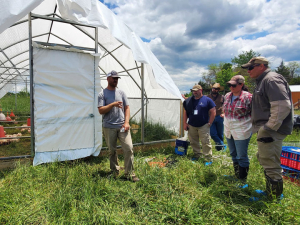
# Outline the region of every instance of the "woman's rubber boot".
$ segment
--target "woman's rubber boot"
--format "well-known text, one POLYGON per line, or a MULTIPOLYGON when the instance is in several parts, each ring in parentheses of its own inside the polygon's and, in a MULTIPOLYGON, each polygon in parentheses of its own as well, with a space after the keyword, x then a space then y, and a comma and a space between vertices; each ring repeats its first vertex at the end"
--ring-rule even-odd
POLYGON ((269 176, 265 175, 266 179, 266 191, 268 199, 269 200, 274 201, 272 200, 277 200, 279 202, 283 197, 283 180, 281 179, 277 181, 272 180, 269 176))
POLYGON ((233 162, 233 165, 236 178, 239 179, 239 163, 235 162, 233 162))
POLYGON ((248 174, 249 168, 250 167, 243 167, 239 166, 239 179, 243 181, 244 182, 246 182, 248 174))

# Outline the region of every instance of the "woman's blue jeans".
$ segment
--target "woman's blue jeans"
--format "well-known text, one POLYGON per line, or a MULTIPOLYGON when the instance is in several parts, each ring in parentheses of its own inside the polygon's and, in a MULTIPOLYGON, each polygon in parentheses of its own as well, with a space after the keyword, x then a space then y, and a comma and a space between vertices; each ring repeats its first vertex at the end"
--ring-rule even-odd
POLYGON ((230 139, 226 138, 227 139, 227 143, 230 151, 230 154, 234 163, 238 163, 240 167, 249 167, 248 148, 249 142, 251 138, 252 134, 248 139, 242 140, 234 140, 232 136, 231 137, 230 139))

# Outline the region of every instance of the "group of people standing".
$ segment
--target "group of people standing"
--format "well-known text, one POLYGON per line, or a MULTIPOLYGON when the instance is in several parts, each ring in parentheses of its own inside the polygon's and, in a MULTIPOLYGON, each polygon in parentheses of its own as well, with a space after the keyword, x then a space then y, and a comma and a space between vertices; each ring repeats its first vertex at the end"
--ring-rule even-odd
MULTIPOLYGON (((191 90, 193 95, 183 101, 184 113, 184 129, 188 131, 188 135, 194 154, 192 160, 203 159, 207 166, 212 163, 212 148, 210 137, 216 142, 216 150, 226 149, 224 142, 225 135, 232 159, 235 174, 238 179, 246 181, 249 169, 248 147, 252 134, 257 133, 257 157, 264 170, 266 181, 266 196, 280 198, 283 188, 280 158, 283 139, 292 132, 293 124, 291 94, 288 84, 282 75, 270 71, 267 58, 262 57, 255 57, 241 67, 247 69, 249 76, 256 80, 256 87, 252 95, 245 86, 245 78, 241 75, 234 76, 227 83, 231 91, 224 96, 219 93, 222 87, 218 83, 213 85, 210 95, 204 97, 201 85, 195 85, 191 90)), ((116 148, 118 138, 121 143, 124 155, 125 178, 137 183, 140 179, 135 175, 133 165, 133 147, 130 132, 129 120, 130 112, 128 101, 125 93, 116 87, 120 78, 116 71, 111 71, 107 76, 108 86, 98 96, 98 112, 103 115, 103 126, 104 136, 110 152, 110 169, 113 174, 118 175, 121 168, 118 163, 116 148)))
POLYGON ((287 82, 283 76, 271 71, 268 66, 269 62, 265 57, 254 57, 247 63, 240 67, 247 69, 249 76, 256 80, 256 87, 252 95, 245 86, 245 78, 241 75, 234 76, 227 83, 231 91, 224 96, 218 93, 221 88, 219 84, 213 84, 210 96, 203 96, 201 85, 195 85, 191 90, 193 95, 184 101, 183 106, 185 110, 184 117, 184 129, 188 130, 188 134, 194 154, 193 160, 197 160, 202 157, 206 164, 211 163, 212 153, 212 147, 209 134, 216 144, 216 150, 220 150, 226 147, 223 141, 223 128, 232 159, 234 171, 237 178, 244 182, 246 181, 248 175, 249 169, 248 147, 252 134, 257 133, 257 157, 260 164, 263 167, 266 180, 266 190, 265 194, 271 199, 275 196, 277 199, 281 197, 283 190, 282 170, 280 161, 283 139, 292 132, 293 126, 293 110, 291 98, 291 92, 287 82), (200 148, 199 138, 202 145, 202 152, 200 148))

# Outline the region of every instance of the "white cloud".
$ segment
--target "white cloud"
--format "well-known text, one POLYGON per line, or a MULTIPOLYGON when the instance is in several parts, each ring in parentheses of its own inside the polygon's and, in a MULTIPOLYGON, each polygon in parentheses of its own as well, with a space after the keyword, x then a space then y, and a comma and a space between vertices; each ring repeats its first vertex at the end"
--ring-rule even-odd
POLYGON ((295 0, 272 0, 268 2, 264 0, 203 0, 199 1, 191 0, 184 1, 180 0, 165 1, 157 0, 105 0, 105 2, 117 6, 113 11, 140 36, 150 40, 149 47, 165 67, 182 92, 188 91, 193 84, 199 82, 201 71, 204 71, 209 63, 230 62, 233 57, 243 52, 252 49, 271 60, 272 67, 278 67, 281 61, 300 61, 300 18, 299 14, 300 8, 300 2, 295 0))

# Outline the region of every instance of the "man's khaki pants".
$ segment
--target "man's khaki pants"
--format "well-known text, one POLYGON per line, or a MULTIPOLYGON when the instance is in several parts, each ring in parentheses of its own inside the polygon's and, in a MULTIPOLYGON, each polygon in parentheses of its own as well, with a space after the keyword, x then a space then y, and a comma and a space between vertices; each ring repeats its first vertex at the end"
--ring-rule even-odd
POLYGON ((260 164, 264 169, 267 176, 269 176, 272 180, 277 181, 282 179, 282 171, 280 158, 282 149, 282 145, 283 139, 287 136, 285 135, 279 134, 278 132, 271 130, 267 130, 262 127, 261 127, 258 132, 257 139, 262 138, 269 137, 273 137, 274 141, 269 143, 265 143, 258 141, 257 142, 258 148, 257 157, 260 164))
POLYGON ((210 128, 208 124, 206 124, 201 127, 194 127, 190 125, 189 126, 188 134, 191 146, 194 152, 194 157, 197 158, 201 157, 202 159, 203 157, 207 160, 210 161, 212 156, 212 146, 210 140, 210 128), (202 146, 203 153, 201 150, 199 139, 200 139, 202 146))
POLYGON ((116 129, 117 128, 104 128, 103 126, 103 131, 107 146, 108 146, 110 153, 109 151, 110 159, 110 168, 113 172, 117 172, 121 169, 118 163, 117 148, 117 139, 119 139, 122 147, 124 158, 125 175, 129 175, 134 176, 133 167, 134 156, 133 155, 133 148, 130 130, 126 132, 120 132, 120 128, 116 129))

